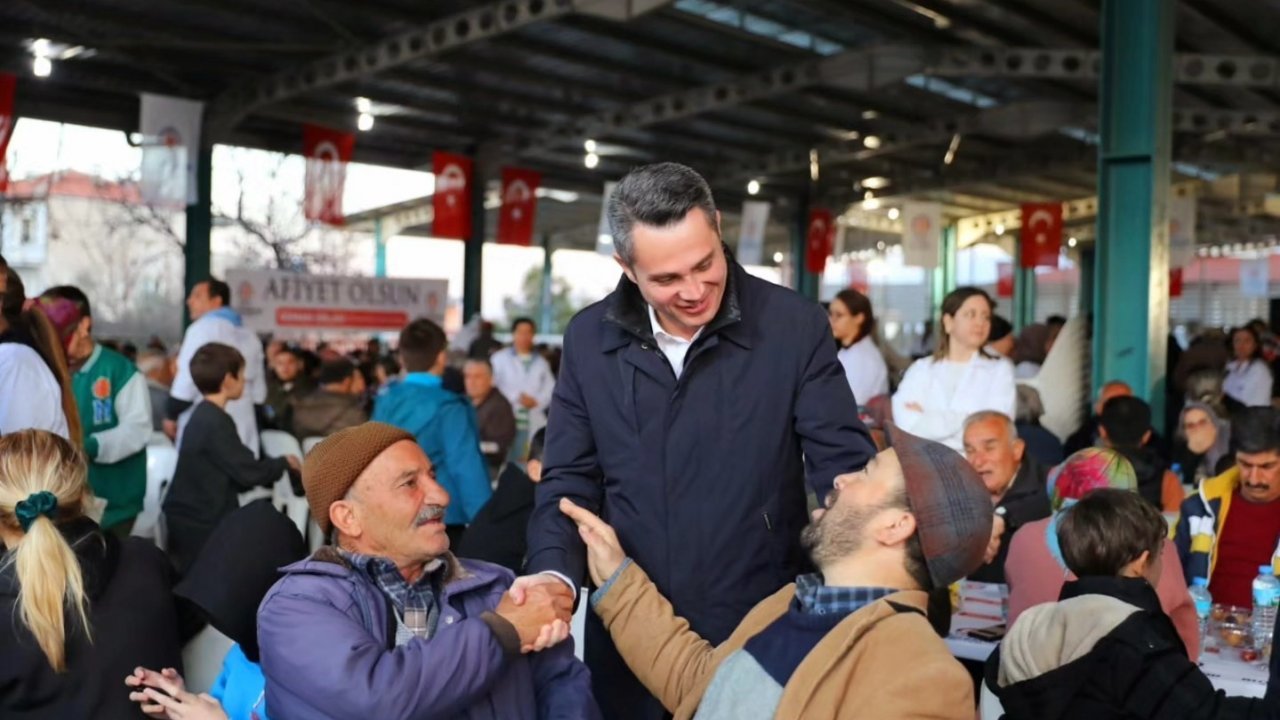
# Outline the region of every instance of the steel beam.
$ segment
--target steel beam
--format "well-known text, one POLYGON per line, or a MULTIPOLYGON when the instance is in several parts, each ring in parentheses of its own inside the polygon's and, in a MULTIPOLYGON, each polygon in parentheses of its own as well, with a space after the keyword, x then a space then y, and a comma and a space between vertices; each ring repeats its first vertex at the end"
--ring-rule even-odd
MULTIPOLYGON (((928 75, 939 77, 1015 77, 1039 79, 1094 79, 1099 77, 1101 51, 1088 49, 1006 48, 952 48, 941 52, 929 70, 928 75)), ((1238 55, 1203 53, 1178 53, 1173 59, 1172 74, 1174 83, 1196 85, 1225 85, 1243 87, 1280 87, 1280 57, 1265 55, 1238 55)))

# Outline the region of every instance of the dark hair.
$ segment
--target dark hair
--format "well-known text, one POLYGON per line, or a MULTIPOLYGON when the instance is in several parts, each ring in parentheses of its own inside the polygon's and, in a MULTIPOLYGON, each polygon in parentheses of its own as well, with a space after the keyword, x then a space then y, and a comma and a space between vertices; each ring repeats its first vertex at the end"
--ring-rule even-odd
POLYGON ((68 300, 73 303, 82 316, 87 317, 92 317, 91 307, 89 299, 83 291, 77 287, 70 285, 60 285, 48 289, 40 296, 43 298, 68 300))
POLYGON ((1046 320, 1046 326, 1053 327, 1055 326, 1060 327, 1066 324, 1067 320, 1063 315, 1050 315, 1046 320))
POLYGON ((245 367, 245 359, 236 348, 220 343, 207 343, 199 348, 194 354, 189 365, 192 380, 202 395, 211 395, 220 392, 224 381, 229 376, 238 376, 245 367))
POLYGON ((1252 454, 1270 451, 1280 451, 1280 417, 1275 409, 1267 407, 1247 407, 1239 410, 1233 415, 1231 440, 1238 452, 1252 454))
POLYGON ((68 426, 68 436, 77 448, 82 447, 83 439, 79 412, 72 389, 71 376, 65 349, 57 329, 53 323, 37 305, 28 310, 23 309, 26 303, 25 286, 16 271, 5 263, 0 261, 0 273, 4 274, 6 279, 0 301, 0 315, 7 324, 15 339, 31 348, 40 356, 59 385, 62 409, 68 426))
POLYGON ((481 356, 482 357, 468 357, 465 364, 476 364, 481 365, 487 368, 492 372, 493 368, 490 358, 481 356))
POLYGON ((343 358, 324 362, 320 367, 318 378, 318 383, 322 385, 334 384, 343 382, 359 372, 357 365, 348 359, 343 358))
POLYGON ((530 317, 518 317, 511 322, 511 332, 514 333, 521 325, 526 324, 530 326, 536 334, 537 330, 537 325, 530 317))
POLYGON ((837 293, 834 299, 839 301, 844 306, 851 316, 864 315, 864 321, 860 327, 858 335, 851 341, 850 345, 858 342, 869 335, 875 340, 876 321, 870 299, 866 295, 855 289, 849 288, 837 293))
POLYGON ((637 222, 643 225, 664 228, 680 222, 694 209, 702 210, 709 225, 718 233, 716 206, 710 187, 702 176, 687 166, 672 162, 666 162, 642 166, 631 171, 618 183, 608 198, 607 213, 615 251, 628 267, 634 262, 633 227, 637 222))
POLYGON ((1231 358, 1235 360, 1234 347, 1234 338, 1238 332, 1245 332, 1251 335, 1255 344, 1253 353, 1249 356, 1248 360, 1250 363, 1262 359, 1262 341, 1260 333, 1254 328, 1249 325, 1243 325, 1233 329, 1230 336, 1230 341, 1232 345, 1231 352, 1231 358))
POLYGON ((396 357, 388 355, 380 357, 375 361, 374 365, 382 368, 388 376, 398 375, 401 371, 402 367, 399 361, 396 357))
POLYGON ((1122 568, 1137 559, 1146 550, 1153 562, 1158 558, 1166 540, 1168 528, 1166 520, 1156 508, 1136 492, 1105 487, 1090 492, 1064 512, 1057 531, 1061 552, 1068 568, 1078 577, 1095 576, 1113 577, 1118 575, 1122 568))
POLYGON ((530 438, 526 461, 542 462, 545 440, 545 427, 541 428, 530 438))
MULTIPOLYGON (((957 288, 946 295, 941 305, 941 315, 954 317, 967 300, 973 297, 981 297, 987 302, 989 310, 994 311, 994 303, 989 295, 982 289, 970 286, 957 288)), ((934 354, 934 358, 939 360, 946 359, 948 355, 950 338, 945 328, 945 323, 941 323, 942 330, 938 336, 938 348, 934 354)), ((979 353, 985 356, 985 352, 980 348, 979 353)))
POLYGON ((1152 416, 1150 406, 1140 398, 1129 396, 1112 397, 1104 406, 1099 419, 1100 425, 1105 429, 1108 441, 1116 448, 1136 449, 1142 446, 1144 436, 1151 428, 1152 416))
POLYGON ((404 367, 410 372, 426 372, 432 369, 447 345, 447 339, 442 328, 429 318, 419 318, 409 323, 401 332, 399 340, 399 354, 404 367))
POLYGON ((1007 319, 1000 315, 993 314, 991 318, 990 327, 988 338, 989 343, 998 341, 1010 336, 1013 332, 1013 326, 1007 319))
POLYGON ((207 293, 211 299, 215 297, 221 299, 223 307, 231 307, 231 291, 229 285, 225 282, 211 277, 204 282, 207 284, 207 293))

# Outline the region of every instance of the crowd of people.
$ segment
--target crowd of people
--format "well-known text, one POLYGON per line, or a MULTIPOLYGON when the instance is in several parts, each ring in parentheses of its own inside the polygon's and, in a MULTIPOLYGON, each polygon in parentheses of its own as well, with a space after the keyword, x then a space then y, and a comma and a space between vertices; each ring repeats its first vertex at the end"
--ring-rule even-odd
POLYGON ((1280 717, 1280 687, 1266 698, 1226 697, 1197 666, 1205 642, 1189 586, 1202 583, 1219 603, 1250 608, 1254 576, 1280 559, 1280 411, 1271 407, 1275 339, 1256 324, 1199 338, 1169 363, 1176 427, 1168 439, 1155 432, 1151 406, 1121 382, 1104 383, 1083 425, 1062 439, 1039 423, 1044 411, 1032 380, 1049 371, 1062 328, 1062 317, 1016 332, 981 288, 960 287, 942 299, 935 346, 911 360, 891 350, 866 294, 844 289, 825 307, 747 273, 721 239, 720 216, 707 183, 688 167, 666 162, 635 169, 614 188, 607 209, 621 276, 614 292, 574 317, 554 358, 539 352, 535 322, 515 318, 507 347, 488 324, 467 348, 450 348, 446 332, 429 318, 410 321, 388 352, 377 339, 357 349, 267 341, 245 328, 226 284, 212 277, 195 284, 186 303, 193 321, 174 354, 154 342, 130 356, 95 338, 91 298, 69 285, 29 298, 19 275, 0 260, 0 606, 0 716, 20 718, 668 718, 975 718, 979 691, 996 697, 1010 720, 1082 717, 1280 717), (945 641, 959 585, 974 582, 1007 586, 1007 635, 984 665, 957 661, 945 641), (156 540, 133 535, 147 490, 146 449, 161 433, 176 442, 177 464, 162 503, 165 534, 156 540), (186 689, 182 645, 209 626, 233 642, 209 695, 186 689), (323 542, 309 553, 303 530, 266 499, 245 501, 244 492, 271 486, 304 502, 323 542), (309 442, 305 457, 263 452, 266 429, 309 442), (575 602, 589 605, 584 636, 569 637, 575 602))

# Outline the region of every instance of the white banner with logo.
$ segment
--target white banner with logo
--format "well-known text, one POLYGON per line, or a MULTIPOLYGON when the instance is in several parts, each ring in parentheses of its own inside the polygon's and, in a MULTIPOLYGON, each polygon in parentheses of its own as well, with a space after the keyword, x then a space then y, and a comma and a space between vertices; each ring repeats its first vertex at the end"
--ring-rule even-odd
POLYGON ((337 277, 264 270, 230 270, 226 275, 233 294, 233 308, 243 316, 245 326, 257 332, 357 331, 366 332, 398 331, 415 318, 427 317, 443 325, 447 299, 447 279, 349 277, 337 277))
POLYGON ((741 227, 736 259, 743 265, 761 265, 763 261, 763 253, 765 233, 771 206, 769 202, 761 201, 744 201, 741 212, 741 227))
POLYGON ((942 238, 942 206, 936 203, 906 202, 903 206, 901 217, 903 228, 903 237, 902 241, 905 265, 930 269, 937 268, 942 238))
POLYGON ((1244 297, 1257 298, 1269 298, 1269 273, 1270 263, 1268 257, 1256 259, 1240 260, 1240 292, 1244 297))
POLYGON ((597 254, 611 257, 615 254, 611 229, 608 219, 608 203, 617 182, 613 181, 606 181, 603 186, 600 215, 598 226, 597 254))
POLYGON ((141 174, 141 193, 145 203, 162 207, 183 207, 197 203, 197 171, 203 103, 169 96, 141 93, 140 131, 143 151, 141 174))
POLYGON ((1197 218, 1197 202, 1195 196, 1173 196, 1170 200, 1168 211, 1170 250, 1169 267, 1173 269, 1189 266, 1195 259, 1196 226, 1197 218))

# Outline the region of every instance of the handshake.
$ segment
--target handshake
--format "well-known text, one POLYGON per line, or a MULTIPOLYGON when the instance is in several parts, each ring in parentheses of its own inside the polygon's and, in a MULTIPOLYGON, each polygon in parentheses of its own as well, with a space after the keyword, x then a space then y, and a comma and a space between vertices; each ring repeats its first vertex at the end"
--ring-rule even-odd
MULTIPOLYGON (((557 576, 546 574, 519 577, 494 612, 513 625, 520 637, 523 652, 535 652, 549 648, 567 639, 576 592, 557 576)), ((561 499, 560 510, 577 524, 581 536, 587 548, 588 569, 595 586, 600 587, 614 574, 624 561, 626 556, 613 529, 596 515, 566 499, 561 499)))

